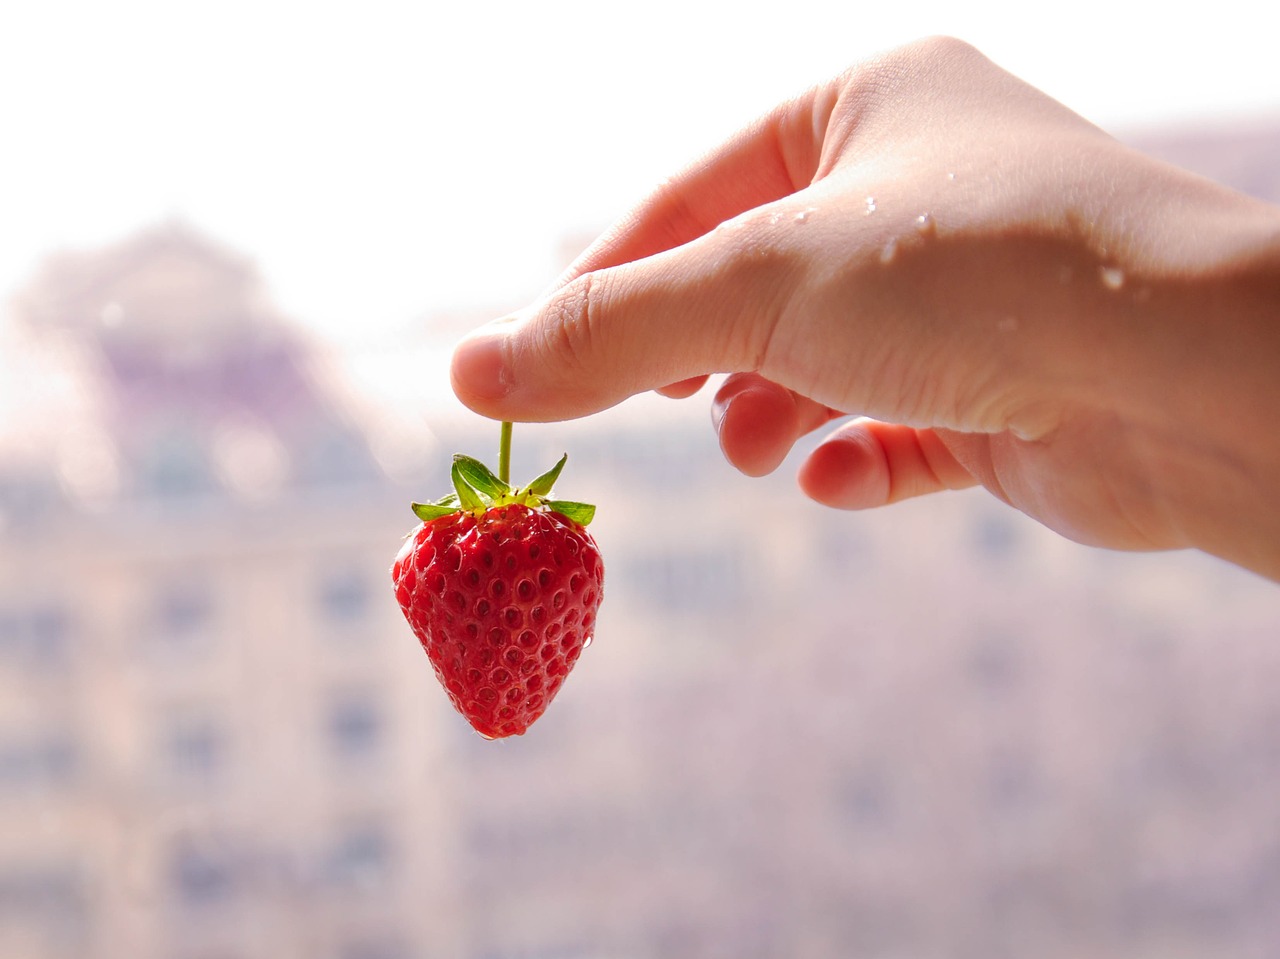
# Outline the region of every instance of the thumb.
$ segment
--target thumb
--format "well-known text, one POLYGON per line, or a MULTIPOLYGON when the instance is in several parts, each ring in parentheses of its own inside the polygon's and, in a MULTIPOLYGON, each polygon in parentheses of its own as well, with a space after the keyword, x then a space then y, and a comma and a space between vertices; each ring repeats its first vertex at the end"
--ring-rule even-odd
POLYGON ((759 210, 684 245, 634 262, 582 274, 524 311, 481 328, 457 345, 451 366, 452 386, 462 402, 479 413, 502 421, 546 421, 573 418, 606 409, 634 394, 709 373, 757 370, 799 272, 787 254, 752 227, 759 210))

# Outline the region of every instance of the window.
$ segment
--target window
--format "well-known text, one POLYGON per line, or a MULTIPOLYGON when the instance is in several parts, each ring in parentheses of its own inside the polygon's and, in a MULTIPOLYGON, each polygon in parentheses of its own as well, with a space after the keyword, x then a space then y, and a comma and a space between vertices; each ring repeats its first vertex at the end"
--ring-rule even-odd
POLYGON ((992 808, 997 814, 1005 815, 1016 810, 1026 810, 1036 805, 1040 797, 1039 769, 1027 751, 1006 749, 997 751, 989 760, 986 772, 988 798, 992 808))
POLYGON ((34 472, 18 472, 9 467, 0 473, 0 526, 9 529, 35 529, 60 507, 57 482, 51 477, 34 472))
POLYGON ((184 838, 170 848, 168 874, 171 893, 182 905, 200 908, 226 903, 234 897, 238 882, 237 865, 230 846, 209 836, 200 839, 184 838))
POLYGON ((8 927, 14 923, 39 921, 60 934, 74 933, 85 922, 88 910, 87 896, 81 872, 69 863, 36 863, 8 864, 0 868, 0 926, 8 927))
POLYGON ((209 716, 180 713, 170 718, 163 728, 163 761, 170 780, 195 783, 206 786, 216 780, 224 768, 226 749, 225 736, 221 723, 209 716))
POLYGON ((370 693, 344 693, 335 697, 330 703, 326 720, 328 741, 332 752, 337 758, 346 761, 357 761, 371 758, 379 749, 382 737, 383 723, 381 705, 378 699, 370 693))
POLYGON ((984 559, 995 561, 1012 559, 1023 544, 1020 525, 1022 517, 1011 509, 1002 509, 986 504, 975 519, 971 534, 973 547, 984 559))
POLYGON ((199 587, 188 586, 172 588, 166 591, 160 598, 158 609, 158 621, 161 628, 166 635, 185 637, 197 632, 211 619, 211 605, 208 598, 199 587))
POLYGON ((47 667, 64 665, 67 661, 72 631, 72 619, 66 608, 56 602, 34 605, 19 605, 0 610, 0 660, 28 666, 47 667))
POLYGON ((640 592, 646 594, 657 608, 685 612, 719 613, 740 603, 746 594, 740 551, 730 545, 721 550, 658 553, 622 558, 627 568, 622 576, 640 592))
POLYGON ((154 437, 140 464, 141 493, 163 499, 174 499, 213 492, 216 486, 208 454, 197 435, 184 425, 167 430, 154 437))
POLYGON ((319 587, 319 606, 325 622, 340 626, 348 626, 361 623, 367 616, 371 606, 372 594, 369 579, 365 573, 349 569, 329 574, 323 578, 319 587))
POLYGON ((0 731, 0 793, 46 789, 65 786, 73 780, 78 770, 79 760, 78 750, 71 734, 62 730, 35 730, 22 732, 0 731))
POLYGON ((879 764, 870 764, 851 771, 837 786, 836 799, 839 809, 847 823, 863 828, 876 829, 886 827, 893 818, 895 810, 895 799, 885 768, 879 764))
POLYGON ((1019 684, 1022 678, 1023 666, 1022 650, 1016 637, 1004 631, 997 630, 981 635, 976 639, 968 651, 965 663, 965 671, 972 684, 984 693, 996 694, 1009 692, 1019 684))
POLYGON ((216 605, 207 580, 197 577, 162 583, 154 595, 149 632, 153 646, 166 656, 177 659, 196 656, 211 647, 216 633, 216 605))
POLYGON ((337 959, 407 959, 411 954, 401 939, 386 934, 375 936, 365 936, 351 939, 341 945, 337 959))
POLYGON ((299 461, 297 473, 302 484, 308 486, 339 485, 374 482, 379 478, 373 457, 362 437, 356 432, 335 421, 318 423, 310 434, 297 437, 299 461))
POLYGON ((390 878, 393 856, 393 849, 385 828, 378 822, 362 822, 345 827, 336 837, 323 863, 324 876, 328 884, 365 891, 371 891, 384 887, 390 878))

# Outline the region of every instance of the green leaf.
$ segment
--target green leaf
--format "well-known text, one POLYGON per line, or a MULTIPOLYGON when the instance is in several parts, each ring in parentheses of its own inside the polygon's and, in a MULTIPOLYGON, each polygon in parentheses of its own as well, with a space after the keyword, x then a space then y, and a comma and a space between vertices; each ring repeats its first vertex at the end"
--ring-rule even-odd
POLYGON ((510 491, 509 485, 494 474, 481 462, 471 457, 457 453, 454 457, 454 468, 459 470, 468 484, 476 490, 492 498, 496 498, 510 491))
POLYGON ((456 489, 460 507, 466 510, 481 510, 486 507, 486 503, 477 490, 469 485, 457 460, 455 460, 451 472, 452 480, 456 489))
POLYGON ((411 508, 415 515, 425 522, 458 512, 459 508, 455 505, 411 503, 411 508))
POLYGON ((452 492, 435 501, 432 505, 456 508, 460 507, 460 502, 456 492, 452 492))
POLYGON ((561 514, 583 526, 588 525, 594 517, 596 508, 594 505, 568 501, 546 501, 544 505, 551 510, 561 514))
POLYGON ((539 497, 545 497, 550 493, 567 460, 567 452, 554 467, 531 482, 526 489, 539 497))

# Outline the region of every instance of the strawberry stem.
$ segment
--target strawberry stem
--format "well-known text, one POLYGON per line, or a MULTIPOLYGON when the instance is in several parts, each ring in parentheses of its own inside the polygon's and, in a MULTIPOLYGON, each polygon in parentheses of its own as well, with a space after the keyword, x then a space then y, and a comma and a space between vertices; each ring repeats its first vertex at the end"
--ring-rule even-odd
POLYGON ((510 458, 513 423, 504 420, 501 425, 498 465, 498 477, 504 483, 510 483, 510 458))

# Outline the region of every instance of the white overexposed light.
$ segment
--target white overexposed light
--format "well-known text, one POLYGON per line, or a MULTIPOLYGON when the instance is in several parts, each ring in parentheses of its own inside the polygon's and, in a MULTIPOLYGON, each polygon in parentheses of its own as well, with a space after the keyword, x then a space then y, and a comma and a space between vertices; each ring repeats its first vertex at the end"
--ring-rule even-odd
POLYGON ((388 0, 346 5, 250 0, 194 5, 151 0, 67 3, 49 0, 0 15, 0 125, 6 146, 0 194, 0 293, 11 293, 50 249, 106 244, 159 221, 178 218, 257 261, 275 299, 287 313, 348 347, 383 345, 443 309, 505 310, 535 293, 562 267, 560 252, 620 214, 651 185, 783 97, 882 49, 925 35, 947 33, 967 39, 1003 65, 1107 128, 1211 119, 1280 109, 1271 37, 1255 0, 1152 7, 1091 0, 1043 10, 1009 2, 878 4, 795 0, 769 5, 712 2, 439 4, 388 0))

